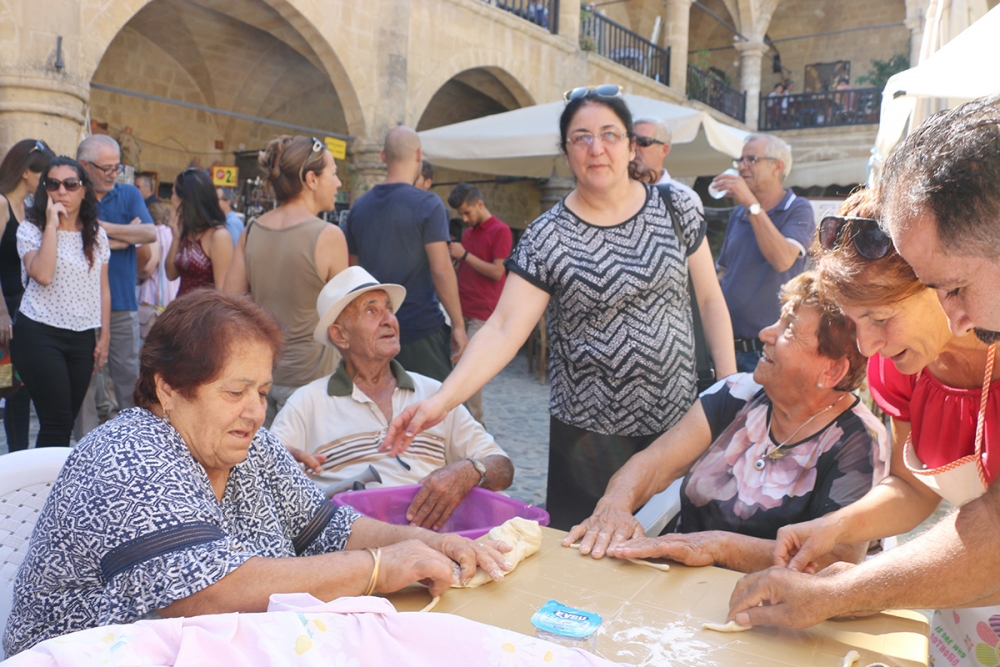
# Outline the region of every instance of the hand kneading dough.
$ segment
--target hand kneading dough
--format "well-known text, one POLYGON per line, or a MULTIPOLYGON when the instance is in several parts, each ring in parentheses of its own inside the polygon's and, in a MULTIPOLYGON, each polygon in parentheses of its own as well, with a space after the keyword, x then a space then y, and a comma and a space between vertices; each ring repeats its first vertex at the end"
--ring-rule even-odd
MULTIPOLYGON (((502 541, 511 546, 513 550, 503 555, 512 566, 511 571, 524 559, 538 551, 542 540, 542 531, 537 521, 529 520, 518 517, 509 520, 500 526, 493 528, 483 539, 502 541)), ((468 583, 463 586, 458 582, 459 570, 458 563, 454 564, 456 582, 451 585, 455 588, 473 588, 492 581, 488 573, 480 568, 468 583)))
POLYGON ((731 621, 725 624, 709 623, 703 623, 703 628, 709 630, 727 633, 749 631, 753 626, 743 626, 738 624, 734 621, 731 621))

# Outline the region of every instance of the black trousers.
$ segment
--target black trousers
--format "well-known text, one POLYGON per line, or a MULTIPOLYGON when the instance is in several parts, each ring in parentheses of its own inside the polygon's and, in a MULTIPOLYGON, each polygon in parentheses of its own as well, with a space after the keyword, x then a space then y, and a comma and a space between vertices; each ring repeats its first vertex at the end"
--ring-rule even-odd
POLYGON ((550 527, 566 530, 588 518, 593 512, 599 499, 603 496, 610 478, 625 464, 632 455, 648 447, 661 433, 639 436, 625 436, 596 433, 566 424, 554 417, 550 417, 549 459, 546 509, 550 515, 550 527))
POLYGON ((451 330, 449 326, 444 325, 437 330, 425 337, 402 345, 399 353, 395 359, 403 366, 405 370, 421 374, 443 382, 451 372, 452 366, 450 359, 451 351, 451 330))
POLYGON ((54 327, 34 321, 20 313, 15 324, 11 349, 12 361, 34 402, 40 425, 36 446, 69 446, 74 420, 82 405, 94 369, 95 329, 78 332, 54 327))
MULTIPOLYGON (((6 438, 9 452, 27 449, 29 445, 30 409, 31 399, 28 390, 23 387, 12 396, 6 398, 3 419, 6 438)), ((4 297, 10 317, 16 322, 18 309, 22 294, 11 297, 4 297)))

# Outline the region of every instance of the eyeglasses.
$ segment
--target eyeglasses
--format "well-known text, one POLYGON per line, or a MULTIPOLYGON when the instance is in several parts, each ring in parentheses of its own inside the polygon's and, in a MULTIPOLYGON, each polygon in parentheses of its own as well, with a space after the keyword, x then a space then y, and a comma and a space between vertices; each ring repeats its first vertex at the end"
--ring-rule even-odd
POLYGON ((656 139, 652 137, 640 136, 636 136, 636 142, 638 146, 643 147, 648 147, 657 144, 662 145, 666 145, 665 142, 656 139))
POLYGON ((124 166, 120 163, 113 165, 103 166, 87 161, 91 166, 100 171, 106 176, 111 176, 116 175, 121 172, 124 166))
POLYGON ((578 148, 583 147, 591 148, 599 136, 601 143, 607 146, 611 146, 615 145, 628 136, 626 133, 622 133, 612 130, 607 130, 596 135, 589 133, 581 133, 573 135, 569 138, 569 143, 573 146, 578 148))
POLYGON ((604 84, 599 86, 589 87, 577 87, 564 92, 563 96, 564 100, 568 102, 585 97, 591 94, 601 97, 618 97, 622 95, 624 91, 620 86, 609 84, 604 84))
POLYGON ((313 137, 311 139, 313 143, 311 149, 309 156, 305 159, 300 167, 299 176, 300 181, 304 182, 304 171, 306 166, 313 158, 317 153, 321 153, 325 148, 325 144, 317 139, 317 138, 313 137))
POLYGON ((851 240, 859 254, 864 258, 870 260, 876 260, 885 257, 893 246, 891 238, 879 228, 878 221, 869 218, 836 216, 827 216, 821 220, 818 230, 818 236, 821 247, 825 251, 835 250, 843 244, 846 227, 850 225, 851 240))
POLYGON ((775 160, 778 158, 759 156, 754 156, 745 156, 733 160, 732 163, 733 167, 738 169, 744 161, 749 167, 753 167, 758 162, 762 160, 775 160))
POLYGON ((61 187, 65 188, 66 192, 75 192, 81 189, 82 183, 79 179, 69 178, 61 181, 57 179, 47 178, 44 182, 44 187, 47 192, 54 193, 58 191, 61 187))

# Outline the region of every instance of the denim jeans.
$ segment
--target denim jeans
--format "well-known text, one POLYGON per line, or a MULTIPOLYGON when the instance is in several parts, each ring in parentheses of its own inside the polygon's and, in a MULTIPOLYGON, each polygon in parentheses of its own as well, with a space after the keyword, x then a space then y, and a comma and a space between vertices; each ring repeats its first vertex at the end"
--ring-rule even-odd
POLYGON ((762 353, 759 351, 737 351, 736 356, 737 372, 743 372, 752 373, 755 369, 762 353))

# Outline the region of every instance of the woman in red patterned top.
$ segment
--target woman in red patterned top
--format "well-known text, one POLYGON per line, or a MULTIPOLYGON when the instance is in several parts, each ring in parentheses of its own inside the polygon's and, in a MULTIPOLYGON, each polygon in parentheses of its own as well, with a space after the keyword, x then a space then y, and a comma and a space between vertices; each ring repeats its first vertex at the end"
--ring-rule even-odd
POLYGON ((173 240, 166 257, 165 270, 170 281, 180 277, 181 281, 178 296, 200 288, 208 287, 221 288, 233 256, 233 240, 225 226, 225 216, 219 205, 214 186, 206 173, 192 167, 177 175, 171 199, 174 209, 169 224, 173 232, 173 240))

